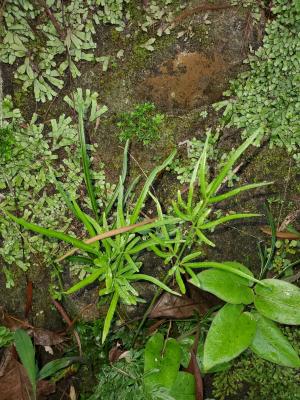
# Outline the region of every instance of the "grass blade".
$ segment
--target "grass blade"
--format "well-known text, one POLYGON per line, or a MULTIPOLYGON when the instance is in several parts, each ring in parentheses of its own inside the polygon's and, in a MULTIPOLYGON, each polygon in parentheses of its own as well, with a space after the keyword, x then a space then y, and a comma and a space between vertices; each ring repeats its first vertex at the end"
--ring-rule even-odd
POLYGON ((79 218, 73 205, 70 197, 68 192, 66 191, 65 190, 61 182, 59 182, 54 176, 54 181, 56 188, 65 202, 68 207, 75 217, 79 219, 79 218))
POLYGON ((154 168, 147 179, 141 192, 138 199, 133 211, 133 213, 130 219, 130 223, 133 224, 137 221, 145 200, 149 192, 149 190, 151 186, 157 175, 167 167, 176 155, 176 151, 173 151, 169 156, 161 165, 154 168))
POLYGON ((117 211, 117 228, 121 228, 120 227, 125 225, 125 219, 123 209, 124 192, 124 188, 122 180, 122 179, 121 175, 119 178, 119 190, 118 194, 117 211))
MULTIPOLYGON (((128 153, 129 141, 128 139, 125 145, 123 157, 123 162, 122 173, 121 175, 123 186, 127 175, 128 159, 128 153)), ((105 214, 108 215, 112 208, 118 196, 119 190, 119 184, 121 183, 118 183, 117 187, 116 187, 112 196, 108 204, 105 209, 105 214)))
POLYGON ((72 198, 71 201, 73 205, 77 215, 79 219, 84 225, 87 231, 91 237, 95 236, 97 232, 95 230, 93 226, 90 222, 87 216, 80 208, 75 199, 72 198))
POLYGON ((95 281, 99 276, 105 272, 105 268, 104 267, 96 270, 87 277, 80 281, 76 284, 74 285, 66 291, 64 293, 68 295, 73 293, 87 286, 95 281))
POLYGON ((141 177, 139 174, 131 183, 126 191, 124 198, 124 203, 128 203, 126 202, 130 201, 130 197, 133 193, 134 190, 139 182, 141 178, 141 177))
POLYGON ((247 279, 263 286, 267 286, 266 284, 257 279, 252 276, 245 273, 238 269, 232 267, 226 264, 221 263, 217 262, 210 262, 206 261, 204 262, 200 262, 188 263, 184 264, 184 267, 193 268, 214 268, 226 271, 247 279))
POLYGON ((103 331, 102 336, 102 344, 103 344, 108 334, 111 324, 113 318, 118 302, 119 298, 119 294, 116 292, 114 292, 108 311, 105 319, 103 331))
POLYGON ((239 158, 245 151, 255 140, 260 133, 258 130, 253 134, 240 146, 237 149, 231 156, 227 161, 221 170, 218 175, 210 184, 208 188, 208 197, 215 194, 217 192, 223 181, 228 174, 232 167, 239 158))
POLYGON ((273 182, 262 182, 260 183, 255 183, 246 185, 232 190, 220 195, 214 197, 209 199, 208 202, 209 203, 217 203, 239 194, 242 192, 253 189, 263 186, 265 186, 273 184, 273 182))
POLYGON ((128 275, 127 278, 129 280, 144 280, 152 283, 164 290, 170 293, 175 295, 180 296, 180 294, 174 291, 167 286, 163 283, 157 279, 149 275, 143 274, 135 274, 133 275, 128 275))
POLYGON ((35 361, 35 349, 33 345, 30 337, 27 332, 21 329, 17 329, 14 336, 15 342, 15 346, 18 353, 20 359, 25 369, 33 389, 34 399, 36 398, 36 393, 37 373, 37 369, 35 361))
POLYGON ((96 220, 99 221, 98 211, 98 207, 94 190, 91 177, 90 170, 90 163, 87 152, 86 145, 84 129, 84 117, 83 104, 78 104, 78 118, 79 138, 81 151, 81 155, 83 166, 84 178, 88 194, 96 220))
POLYGON ((94 247, 64 233, 59 231, 55 231, 51 229, 44 228, 32 223, 26 221, 25 219, 16 217, 12 214, 6 211, 5 212, 6 215, 15 222, 27 229, 48 237, 57 239, 68 243, 81 250, 98 255, 97 251, 94 247))
POLYGON ((200 226, 199 228, 202 229, 208 229, 213 228, 216 226, 227 222, 233 220, 248 218, 257 217, 261 215, 259 214, 252 214, 250 213, 246 214, 238 213, 236 214, 228 215, 224 217, 222 217, 214 221, 209 222, 200 226))
POLYGON ((272 236, 271 241, 271 250, 269 254, 265 264, 262 269, 260 275, 260 279, 261 277, 262 279, 266 272, 270 267, 275 253, 276 243, 276 228, 274 219, 269 206, 267 202, 266 201, 265 205, 267 217, 269 224, 271 228, 271 232, 272 236))
POLYGON ((204 199, 207 195, 207 190, 206 171, 207 149, 208 145, 209 135, 208 133, 206 140, 203 151, 200 158, 199 177, 199 183, 200 191, 204 199))
POLYGON ((201 159, 200 157, 196 164, 193 171, 189 186, 188 196, 187 205, 189 210, 191 209, 193 197, 194 192, 194 188, 198 172, 201 159))

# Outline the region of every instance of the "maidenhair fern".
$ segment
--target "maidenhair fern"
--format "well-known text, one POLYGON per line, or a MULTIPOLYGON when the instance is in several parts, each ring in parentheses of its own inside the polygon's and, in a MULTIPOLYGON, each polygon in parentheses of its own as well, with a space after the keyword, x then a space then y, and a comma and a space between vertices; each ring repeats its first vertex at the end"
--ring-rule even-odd
POLYGON ((300 126, 299 115, 300 111, 299 92, 300 59, 299 54, 299 29, 300 9, 298 0, 274 0, 272 12, 276 18, 267 24, 263 45, 247 59, 250 67, 248 71, 240 75, 238 79, 233 82, 231 88, 227 93, 232 98, 217 104, 217 108, 225 107, 223 117, 226 124, 243 129, 243 137, 248 137, 254 129, 260 129, 262 138, 268 139, 271 147, 275 146, 284 147, 290 152, 294 153, 294 158, 300 161, 300 126))
POLYGON ((32 0, 8 0, 5 4, 3 15, 3 24, 0 30, 0 61, 13 65, 17 60, 19 65, 15 73, 15 78, 23 82, 22 90, 33 87, 36 100, 44 102, 53 98, 64 85, 64 73, 68 68, 73 78, 80 76, 80 71, 77 65, 78 61, 97 61, 107 63, 108 57, 96 57, 94 51, 96 44, 94 39, 97 25, 106 23, 115 25, 117 30, 123 30, 125 25, 123 18, 124 6, 129 0, 112 0, 108 1, 98 0, 75 0, 66 4, 62 1, 44 0, 38 2, 38 8, 32 0))

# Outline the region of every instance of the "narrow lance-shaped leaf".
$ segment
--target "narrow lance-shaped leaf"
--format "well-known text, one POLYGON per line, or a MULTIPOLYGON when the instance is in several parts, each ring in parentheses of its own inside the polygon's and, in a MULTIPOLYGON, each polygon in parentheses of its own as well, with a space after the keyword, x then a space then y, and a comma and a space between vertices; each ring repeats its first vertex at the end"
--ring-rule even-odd
POLYGON ((191 268, 214 268, 230 272, 237 275, 247 279, 250 281, 255 282, 262 286, 268 286, 263 282, 265 281, 260 281, 252 276, 242 271, 231 266, 230 266, 229 262, 226 264, 217 262, 205 261, 203 262, 184 263, 183 266, 185 266, 191 268))
POLYGON ((66 242, 72 245, 77 248, 87 252, 92 253, 97 255, 98 253, 96 249, 90 245, 85 243, 62 232, 49 229, 41 227, 35 224, 28 222, 22 218, 15 217, 15 216, 7 211, 4 212, 15 222, 21 225, 25 228, 40 234, 66 242))
POLYGON ((258 130, 248 138, 231 156, 221 170, 218 175, 210 184, 208 188, 208 197, 215 194, 219 188, 225 178, 232 167, 238 159, 251 144, 253 143, 260 133, 260 131, 258 130))
POLYGON ((87 286, 97 280, 98 277, 105 272, 105 268, 99 268, 90 274, 90 275, 85 278, 81 280, 66 291, 63 293, 67 294, 71 294, 87 286))
POLYGON ((82 211, 74 198, 71 199, 71 200, 77 215, 79 219, 84 225, 87 231, 91 237, 95 236, 97 232, 96 232, 94 228, 91 224, 86 214, 82 211))
POLYGON ((124 188, 121 176, 119 178, 119 189, 117 207, 117 228, 121 228, 120 227, 125 225, 125 220, 123 210, 124 191, 124 188))
POLYGON ((104 322, 104 326, 102 336, 102 343, 104 343, 110 329, 111 323, 117 306, 119 298, 119 294, 116 292, 114 292, 108 311, 104 322))
POLYGON ((169 156, 161 165, 154 168, 147 179, 139 197, 133 211, 133 213, 130 219, 131 224, 135 223, 138 218, 138 217, 143 206, 145 200, 148 194, 150 188, 152 184, 158 173, 164 170, 170 163, 173 159, 176 154, 176 151, 173 151, 169 156))
POLYGON ((194 189, 195 184, 198 172, 201 159, 200 157, 196 164, 193 171, 189 186, 188 197, 187 205, 189 210, 191 209, 193 197, 194 189))
POLYGON ((274 183, 272 182, 262 182, 260 183, 256 183, 245 185, 241 187, 236 188, 223 194, 213 197, 208 200, 208 203, 218 203, 232 197, 236 196, 241 193, 248 190, 254 189, 260 187, 270 185, 274 183))
POLYGON ((99 221, 98 207, 94 190, 90 172, 90 164, 87 152, 86 146, 84 129, 83 104, 79 104, 78 109, 78 121, 79 137, 81 150, 81 154, 83 166, 84 176, 85 181, 89 198, 91 202, 92 207, 96 220, 99 221))
POLYGON ((200 159, 199 178, 199 183, 200 191, 204 199, 207 195, 207 190, 206 171, 207 149, 208 145, 209 135, 208 133, 206 140, 200 159))
POLYGON ((166 285, 164 283, 153 277, 145 274, 135 274, 131 275, 128 275, 127 278, 129 280, 144 280, 152 283, 164 290, 172 294, 180 296, 180 294, 176 292, 171 289, 166 285))
MULTIPOLYGON (((122 179, 123 186, 127 175, 128 157, 128 152, 129 142, 128 139, 125 145, 123 156, 123 165, 121 177, 122 179)), ((112 208, 118 196, 120 186, 120 182, 119 182, 113 193, 113 194, 108 204, 105 209, 105 215, 108 215, 112 208)))
POLYGON ((203 229, 209 229, 214 228, 214 227, 227 222, 230 221, 240 219, 251 218, 260 216, 260 214, 250 214, 252 213, 244 214, 240 214, 236 213, 238 214, 233 214, 225 216, 213 221, 203 224, 198 228, 203 229))

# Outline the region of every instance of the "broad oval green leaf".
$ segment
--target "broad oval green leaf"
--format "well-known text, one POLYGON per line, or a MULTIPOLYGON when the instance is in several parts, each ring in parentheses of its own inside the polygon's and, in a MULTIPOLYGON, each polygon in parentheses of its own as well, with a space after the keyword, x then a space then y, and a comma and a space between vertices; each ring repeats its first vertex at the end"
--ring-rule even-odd
POLYGON ((171 389, 174 384, 178 374, 181 358, 181 350, 179 344, 175 339, 171 338, 164 343, 164 339, 163 334, 157 333, 148 340, 145 349, 145 353, 144 370, 145 374, 144 381, 146 389, 151 392, 155 387, 163 387, 171 389))
POLYGON ((249 312, 243 312, 243 305, 238 305, 226 304, 217 314, 214 319, 209 330, 205 341, 204 348, 203 364, 205 373, 220 364, 225 363, 236 357, 249 347, 253 339, 256 328, 256 322, 249 312))
POLYGON ((249 286, 249 281, 246 279, 236 275, 230 272, 214 269, 209 269, 202 272, 197 275, 197 281, 193 278, 188 281, 201 289, 209 292, 215 295, 221 299, 229 303, 234 304, 252 304, 254 297, 253 290, 249 286))
POLYGON ((257 310, 266 317, 274 321, 285 324, 294 325, 300 325, 300 289, 296 286, 290 283, 281 280, 273 279, 266 279, 261 281, 265 284, 265 286, 255 285, 255 292, 254 303, 257 310))
POLYGON ((264 317, 260 314, 256 312, 252 313, 257 323, 256 333, 250 347, 252 351, 262 358, 277 364, 282 365, 287 367, 298 368, 300 367, 300 360, 298 355, 295 350, 279 328, 274 322, 264 317))
POLYGON ((171 389, 170 394, 174 399, 179 400, 195 400, 196 389, 195 384, 195 380, 194 376, 190 373, 187 372, 179 371, 177 375, 176 379, 171 389))

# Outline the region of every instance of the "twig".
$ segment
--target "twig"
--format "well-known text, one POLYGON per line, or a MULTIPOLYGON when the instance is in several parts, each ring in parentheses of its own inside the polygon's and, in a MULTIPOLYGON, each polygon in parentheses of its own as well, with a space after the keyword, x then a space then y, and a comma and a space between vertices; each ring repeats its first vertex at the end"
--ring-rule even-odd
MULTIPOLYGON (((106 232, 104 233, 85 240, 84 241, 85 244, 90 244, 95 242, 98 241, 115 236, 122 233, 128 232, 135 229, 135 228, 149 224, 156 221, 157 219, 158 218, 154 218, 150 219, 147 219, 138 223, 132 225, 126 226, 106 232)), ((74 254, 79 249, 75 248, 73 248, 55 261, 59 262, 68 257, 74 254)))
POLYGON ((51 11, 44 0, 37 0, 41 7, 44 8, 45 11, 52 23, 56 30, 62 41, 64 41, 66 34, 59 23, 55 16, 51 11))
MULTIPOLYGON (((52 298, 52 303, 53 303, 57 310, 60 314, 69 327, 72 326, 72 322, 71 320, 60 303, 57 301, 53 299, 52 298)), ((78 345, 80 357, 82 357, 82 350, 80 338, 78 333, 74 328, 73 333, 75 338, 78 345)))

